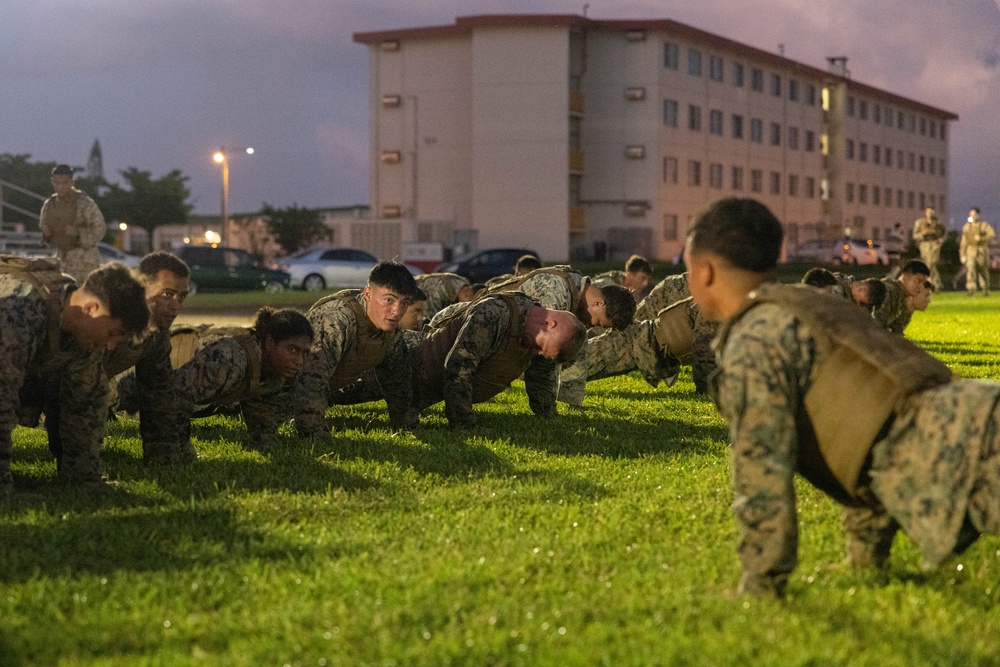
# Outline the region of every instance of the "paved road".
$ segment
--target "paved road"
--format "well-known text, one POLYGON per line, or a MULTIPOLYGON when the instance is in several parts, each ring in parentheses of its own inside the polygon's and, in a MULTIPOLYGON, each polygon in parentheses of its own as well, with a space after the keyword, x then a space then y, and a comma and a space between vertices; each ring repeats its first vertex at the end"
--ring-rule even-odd
POLYGON ((252 315, 235 315, 217 314, 205 312, 187 313, 182 312, 175 321, 175 325, 192 325, 206 323, 224 326, 248 326, 252 325, 254 319, 252 315))

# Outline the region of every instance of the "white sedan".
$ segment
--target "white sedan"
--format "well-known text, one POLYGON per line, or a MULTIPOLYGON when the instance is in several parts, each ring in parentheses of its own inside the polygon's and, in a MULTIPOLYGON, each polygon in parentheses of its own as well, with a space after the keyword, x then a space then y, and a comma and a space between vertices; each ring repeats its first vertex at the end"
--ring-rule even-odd
MULTIPOLYGON (((380 261, 369 252, 355 248, 337 247, 339 248, 322 247, 302 250, 275 261, 275 267, 291 274, 290 286, 307 290, 320 290, 336 288, 358 288, 366 286, 369 272, 380 261)), ((406 266, 414 274, 422 273, 417 267, 406 266)))

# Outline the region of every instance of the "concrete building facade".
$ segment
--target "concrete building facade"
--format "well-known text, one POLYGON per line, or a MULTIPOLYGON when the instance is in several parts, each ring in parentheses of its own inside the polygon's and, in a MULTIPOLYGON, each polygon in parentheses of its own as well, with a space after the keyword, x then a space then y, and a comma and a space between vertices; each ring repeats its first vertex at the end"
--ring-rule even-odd
POLYGON ((459 16, 454 25, 359 33, 353 39, 369 47, 373 223, 394 221, 401 243, 434 242, 466 247, 529 246, 547 260, 627 256, 635 251, 660 260, 679 255, 689 222, 702 207, 723 196, 752 196, 766 203, 786 225, 789 250, 808 240, 851 236, 879 241, 899 223, 905 234, 926 205, 945 211, 948 193, 948 125, 957 115, 850 79, 845 58, 831 58, 828 69, 819 69, 669 20, 598 20, 572 15, 459 16))

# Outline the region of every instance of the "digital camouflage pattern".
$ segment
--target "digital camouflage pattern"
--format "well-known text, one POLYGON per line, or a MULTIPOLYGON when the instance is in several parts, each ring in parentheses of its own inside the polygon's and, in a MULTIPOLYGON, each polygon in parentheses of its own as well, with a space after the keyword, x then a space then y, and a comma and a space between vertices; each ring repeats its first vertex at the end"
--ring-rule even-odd
POLYGON ((935 215, 928 219, 926 216, 914 221, 913 237, 918 243, 921 259, 931 270, 930 280, 937 291, 942 287, 938 267, 941 250, 947 231, 946 226, 935 215))
POLYGON ((417 285, 427 296, 427 319, 431 318, 442 309, 457 302, 459 292, 463 286, 470 286, 468 278, 452 273, 441 272, 435 273, 418 275, 414 277, 417 285))
POLYGON ((887 278, 882 280, 886 287, 886 295, 882 304, 873 311, 873 317, 883 328, 891 332, 902 336, 912 317, 912 312, 907 306, 905 289, 898 280, 887 278))
POLYGON ((971 293, 983 288, 984 294, 988 295, 990 287, 989 260, 989 247, 995 233, 991 226, 983 220, 967 221, 963 227, 960 243, 960 256, 966 268, 966 289, 971 293))
POLYGON ((109 384, 110 404, 115 411, 120 403, 124 411, 139 412, 144 460, 151 463, 168 463, 188 461, 195 457, 195 452, 189 440, 182 438, 184 431, 182 422, 189 418, 179 400, 170 358, 171 348, 170 333, 152 325, 141 334, 124 341, 106 355, 104 363, 107 375, 112 378, 109 384), (122 401, 118 390, 123 382, 125 386, 125 393, 132 396, 122 401))
MULTIPOLYGON (((385 393, 377 377, 374 369, 369 369, 355 382, 341 389, 336 390, 331 397, 330 404, 343 405, 351 405, 375 401, 385 400, 385 393)), ((431 329, 426 327, 422 331, 406 330, 400 330, 403 338, 403 343, 407 353, 426 339, 431 329)))
MULTIPOLYGON (((443 389, 446 415, 452 427, 471 427, 476 424, 472 407, 473 379, 480 365, 499 351, 511 335, 511 318, 505 299, 485 298, 471 303, 460 315, 465 321, 445 361, 443 377, 443 389)), ((556 417, 556 364, 536 364, 543 357, 535 356, 524 372, 524 381, 530 409, 534 414, 545 417, 556 417)), ((532 298, 519 296, 515 302, 522 320, 536 303, 532 298)))
MULTIPOLYGON (((1000 385, 970 381, 956 381, 904 398, 885 436, 873 445, 867 484, 863 476, 859 494, 867 506, 844 511, 850 557, 860 566, 883 561, 894 532, 899 525, 920 549, 928 566, 936 566, 959 546, 963 521, 967 515, 978 532, 997 533, 1000 525, 1000 446, 996 421, 1000 385)), ((780 594, 797 562, 798 527, 794 484, 802 402, 822 357, 821 346, 805 324, 787 310, 773 303, 755 307, 733 324, 724 348, 718 350, 720 371, 714 380, 714 398, 722 416, 728 421, 731 436, 735 514, 741 529, 738 551, 743 569, 741 588, 744 592, 780 594)))
POLYGON ((176 370, 178 400, 184 416, 182 427, 184 441, 190 440, 190 418, 198 408, 209 406, 227 406, 238 403, 251 438, 256 446, 265 449, 276 445, 278 426, 291 417, 291 402, 294 384, 279 377, 263 377, 260 368, 260 345, 255 336, 244 334, 242 342, 234 334, 207 334, 193 358, 176 370))
POLYGON ((10 488, 12 448, 11 432, 19 422, 29 426, 37 425, 39 413, 45 412, 50 449, 57 458, 58 478, 71 482, 93 483, 103 481, 100 452, 105 431, 107 384, 102 365, 103 353, 83 351, 71 336, 60 334, 59 313, 75 286, 67 284, 55 300, 49 300, 27 278, 0 272, 0 415, 0 486, 10 488))
POLYGON ((87 275, 102 263, 96 244, 108 233, 104 218, 95 202, 88 195, 73 187, 71 199, 60 201, 56 195, 50 196, 43 204, 40 215, 40 226, 47 241, 56 245, 58 256, 62 264, 62 270, 81 283, 87 275), (63 233, 68 224, 76 227, 76 234, 63 233))
POLYGON ((626 279, 626 275, 624 271, 620 270, 610 270, 591 277, 591 284, 599 288, 607 286, 614 285, 625 287, 626 279))
MULTIPOLYGON (((360 335, 370 335, 376 338, 388 337, 388 351, 381 360, 372 365, 378 383, 384 389, 390 421, 394 426, 413 426, 417 417, 411 407, 412 391, 410 366, 402 334, 399 330, 368 333, 371 327, 370 322, 358 323, 353 310, 342 300, 335 299, 315 304, 307 313, 315 335, 311 350, 305 361, 302 373, 295 392, 295 421, 298 434, 303 437, 328 437, 330 432, 324 417, 328 406, 334 403, 336 391, 344 387, 330 387, 330 379, 352 348, 360 335)), ((365 304, 363 294, 359 293, 357 298, 360 303, 365 304)), ((365 369, 358 372, 357 380, 364 374, 365 369)))

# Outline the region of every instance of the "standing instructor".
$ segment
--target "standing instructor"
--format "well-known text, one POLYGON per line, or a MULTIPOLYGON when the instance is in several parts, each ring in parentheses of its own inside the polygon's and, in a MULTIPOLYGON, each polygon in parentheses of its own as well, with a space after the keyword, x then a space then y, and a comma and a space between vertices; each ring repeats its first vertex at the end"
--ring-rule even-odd
POLYGON ((75 187, 72 168, 63 163, 52 169, 51 182, 55 193, 43 203, 40 215, 40 227, 44 241, 55 245, 63 271, 82 283, 84 278, 101 264, 97 244, 106 234, 106 224, 103 216, 93 199, 75 187))

